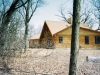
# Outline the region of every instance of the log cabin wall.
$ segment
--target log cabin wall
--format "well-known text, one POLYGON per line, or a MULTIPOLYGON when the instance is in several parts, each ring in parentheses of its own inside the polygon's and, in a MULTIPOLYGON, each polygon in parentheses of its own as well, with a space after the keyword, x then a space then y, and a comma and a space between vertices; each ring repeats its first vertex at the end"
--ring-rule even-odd
MULTIPOLYGON (((62 23, 60 24, 63 28, 62 29, 58 28, 57 30, 53 29, 55 25, 56 26, 59 25, 59 23, 56 25, 55 24, 57 23, 53 22, 52 23, 50 22, 46 23, 45 21, 43 27, 43 28, 41 33, 39 37, 38 38, 38 39, 33 39, 29 40, 29 47, 40 47, 45 48, 49 47, 49 48, 53 47, 58 48, 70 48, 71 44, 71 34, 72 28, 69 24, 68 26, 64 23, 63 27, 62 24, 62 23), (41 44, 39 44, 39 40, 41 40, 41 44), (33 45, 33 40, 34 40, 34 44, 33 45), (49 24, 51 25, 46 25, 49 24)), ((79 36, 80 34, 79 42, 80 48, 100 48, 100 32, 89 29, 88 28, 87 26, 81 25, 80 29, 80 33, 79 36)))
POLYGON ((39 46, 39 39, 32 39, 34 40, 29 40, 29 48, 38 48, 39 46))
POLYGON ((54 46, 54 41, 51 33, 47 25, 46 24, 45 22, 43 29, 42 30, 42 31, 40 39, 42 40, 42 47, 45 48, 49 48, 50 46, 50 48, 54 46))
MULTIPOLYGON (((100 32, 95 31, 83 28, 80 28, 80 39, 79 37, 80 48, 100 48, 100 36, 100 32), (98 38, 99 40, 98 39, 99 42, 96 42, 96 38, 98 38)), ((55 46, 58 48, 70 48, 71 44, 71 34, 72 28, 70 27, 68 28, 67 28, 63 30, 58 33, 57 33, 54 35, 55 39, 55 46), (62 37, 63 38, 63 42, 59 42, 60 39, 58 38, 62 37)))
POLYGON ((70 36, 64 35, 55 35, 55 39, 56 37, 55 42, 55 47, 58 48, 70 48, 70 44, 71 42, 70 39, 71 41, 71 36, 69 35, 70 36), (63 39, 63 41, 61 42, 59 42, 59 37, 62 37, 63 39))

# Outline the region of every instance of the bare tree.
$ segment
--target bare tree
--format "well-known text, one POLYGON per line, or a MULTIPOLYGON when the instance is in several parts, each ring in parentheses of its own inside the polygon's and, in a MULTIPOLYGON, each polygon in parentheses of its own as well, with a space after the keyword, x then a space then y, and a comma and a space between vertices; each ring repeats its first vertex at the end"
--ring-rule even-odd
POLYGON ((36 28, 35 29, 34 25, 29 25, 29 35, 28 33, 29 37, 28 35, 29 38, 37 34, 40 34, 42 29, 42 26, 40 25, 36 28))
MULTIPOLYGON (((23 46, 20 41, 19 44, 17 41, 22 39, 23 37, 20 36, 20 32, 24 32, 20 29, 22 29, 23 25, 21 21, 21 18, 19 16, 21 15, 18 15, 17 13, 13 15, 16 15, 14 16, 13 16, 9 23, 6 36, 7 36, 6 41, 7 39, 6 44, 7 46, 8 44, 7 48, 4 49, 15 50, 23 49, 21 47, 22 45, 23 48, 23 46), (19 46, 20 44, 21 46, 19 46), (8 46, 9 46, 9 47, 8 48, 8 46)), ((24 35, 23 34, 23 36, 24 36, 24 35)))
POLYGON ((19 11, 19 12, 22 16, 24 20, 25 26, 25 32, 24 36, 25 44, 25 48, 24 48, 26 52, 27 46, 27 40, 28 42, 27 38, 28 40, 28 35, 29 23, 33 15, 39 7, 43 6, 45 3, 43 0, 28 0, 28 2, 25 6, 24 4, 22 11, 23 9, 23 12, 19 11))
POLYGON ((5 2, 5 0, 2 0, 2 8, 5 8, 2 10, 0 10, 0 13, 2 13, 0 16, 1 16, 0 20, 1 18, 1 22, 0 23, 1 23, 0 28, 0 57, 1 57, 3 62, 3 66, 5 70, 5 71, 9 72, 9 70, 10 70, 5 61, 5 57, 7 57, 7 55, 5 53, 5 44, 8 42, 6 38, 8 38, 7 35, 7 31, 9 27, 10 23, 11 20, 13 16, 17 9, 21 7, 25 4, 26 4, 28 0, 27 0, 22 3, 21 0, 13 0, 12 3, 9 4, 9 8, 7 7, 6 9, 5 5, 6 7, 5 2))
MULTIPOLYGON (((91 29, 94 23, 94 19, 90 16, 93 14, 92 11, 91 6, 87 4, 88 2, 89 1, 84 2, 84 0, 83 1, 82 3, 81 1, 82 6, 81 13, 80 17, 81 15, 81 23, 85 23, 89 25, 89 26, 91 29), (87 3, 86 4, 86 2, 87 2, 87 3), (85 6, 86 5, 88 6, 85 6), (88 8, 87 9, 87 7, 88 7, 88 8)), ((70 10, 66 9, 66 7, 61 5, 61 8, 60 6, 59 11, 60 15, 55 15, 61 18, 61 20, 66 21, 68 22, 68 18, 73 16, 73 14, 72 10, 70 10), (67 11, 66 12, 66 10, 67 10, 67 11)), ((64 4, 67 5, 67 2, 64 4)))
POLYGON ((65 10, 64 12, 65 9, 61 6, 59 9, 59 11, 60 15, 55 15, 59 17, 60 17, 62 21, 68 22, 67 19, 65 12, 64 14, 65 10))
POLYGON ((77 75, 77 61, 79 50, 79 34, 80 20, 80 12, 81 4, 81 0, 74 0, 73 5, 73 17, 72 30, 71 44, 70 60, 69 73, 69 75, 77 75))
POLYGON ((94 0, 90 2, 92 3, 90 4, 92 4, 94 8, 93 11, 94 9, 94 14, 96 18, 98 21, 99 27, 98 25, 98 30, 100 30, 100 0, 94 0))

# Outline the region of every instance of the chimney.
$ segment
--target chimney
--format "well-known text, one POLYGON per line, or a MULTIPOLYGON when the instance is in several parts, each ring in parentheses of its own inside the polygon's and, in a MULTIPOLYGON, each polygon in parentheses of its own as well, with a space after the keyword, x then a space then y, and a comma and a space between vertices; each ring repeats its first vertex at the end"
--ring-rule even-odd
POLYGON ((67 19, 67 22, 70 24, 72 24, 72 17, 71 17, 67 19))

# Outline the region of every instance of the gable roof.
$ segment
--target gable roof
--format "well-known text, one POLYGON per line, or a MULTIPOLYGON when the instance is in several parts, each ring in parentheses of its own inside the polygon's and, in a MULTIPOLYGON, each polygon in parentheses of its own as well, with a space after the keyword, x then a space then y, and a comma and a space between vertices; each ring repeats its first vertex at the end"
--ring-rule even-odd
MULTIPOLYGON (((45 22, 47 25, 52 35, 53 35, 58 32, 64 30, 62 29, 66 29, 68 27, 72 26, 72 25, 66 22, 58 21, 54 21, 46 20, 45 22)), ((88 25, 86 24, 82 24, 81 22, 80 27, 88 29, 90 29, 88 25)))
MULTIPOLYGON (((43 23, 47 25, 52 35, 53 35, 67 28, 72 26, 72 25, 66 22, 60 21, 53 21, 47 20, 43 23)), ((35 39, 39 39, 41 35, 41 34, 38 34, 30 38, 28 39, 30 40, 35 39)), ((87 29, 90 29, 88 25, 86 24, 80 24, 80 27, 87 29)), ((42 31, 40 32, 42 33, 42 31)), ((44 26, 43 25, 43 27, 44 27, 44 26)), ((43 31, 43 28, 42 29, 43 31)))
POLYGON ((88 25, 84 23, 85 24, 81 23, 80 26, 81 27, 83 28, 90 29, 88 25))
POLYGON ((84 28, 82 26, 81 29, 83 29, 93 32, 99 33, 100 35, 100 32, 96 30, 84 28))
POLYGON ((40 38, 40 34, 36 34, 38 35, 34 35, 33 37, 29 38, 29 40, 38 39, 40 38))
MULTIPOLYGON (((90 31, 92 34, 92 32, 99 33, 100 35, 100 32, 96 30, 93 30, 87 27, 87 25, 85 28, 83 24, 81 24, 80 27, 80 29, 84 29, 86 31, 90 31)), ((58 32, 58 33, 62 32, 67 29, 70 28, 72 28, 72 25, 68 27, 58 32)))
POLYGON ((54 21, 46 20, 45 22, 47 25, 52 35, 53 35, 58 32, 68 27, 69 26, 71 25, 66 22, 56 21, 54 21))

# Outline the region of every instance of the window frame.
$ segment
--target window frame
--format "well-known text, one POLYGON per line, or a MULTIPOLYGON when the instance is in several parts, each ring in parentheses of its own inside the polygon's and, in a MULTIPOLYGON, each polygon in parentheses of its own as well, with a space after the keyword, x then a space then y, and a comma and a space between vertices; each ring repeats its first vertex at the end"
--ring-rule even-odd
POLYGON ((95 39, 95 44, 100 44, 100 36, 95 36, 94 39, 95 37, 94 41, 95 39))
POLYGON ((63 43, 63 36, 59 36, 59 43, 63 43))
POLYGON ((84 42, 85 44, 89 44, 89 36, 84 36, 84 42))
POLYGON ((50 45, 51 44, 51 40, 49 38, 47 41, 47 45, 50 45))
POLYGON ((42 40, 39 40, 39 44, 42 44, 42 40))
POLYGON ((33 39, 32 42, 33 46, 35 42, 33 39))

